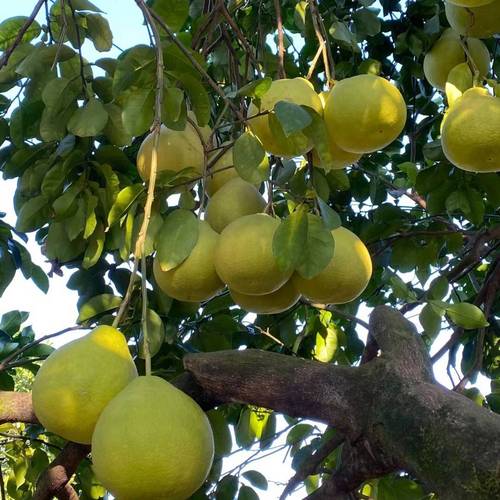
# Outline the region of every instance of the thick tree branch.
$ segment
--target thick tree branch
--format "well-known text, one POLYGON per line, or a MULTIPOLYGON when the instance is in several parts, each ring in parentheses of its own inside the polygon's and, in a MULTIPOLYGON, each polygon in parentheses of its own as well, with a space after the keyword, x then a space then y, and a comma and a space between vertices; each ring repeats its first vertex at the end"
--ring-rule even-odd
POLYGON ((39 423, 33 411, 31 396, 31 393, 0 391, 0 424, 17 422, 32 423, 39 423))
POLYGON ((83 445, 70 442, 66 444, 60 453, 43 473, 42 473, 37 482, 37 488, 33 500, 49 500, 55 497, 66 500, 77 500, 78 496, 75 491, 68 483, 75 472, 80 462, 87 456, 90 451, 90 446, 83 445))
POLYGON ((359 368, 335 366, 264 351, 254 350, 236 351, 230 350, 199 354, 189 354, 184 359, 184 366, 190 372, 197 383, 221 402, 248 403, 282 412, 288 415, 305 417, 332 424, 342 432, 355 436, 361 417, 354 409, 354 401, 361 390, 361 386, 364 382, 358 374, 359 368))

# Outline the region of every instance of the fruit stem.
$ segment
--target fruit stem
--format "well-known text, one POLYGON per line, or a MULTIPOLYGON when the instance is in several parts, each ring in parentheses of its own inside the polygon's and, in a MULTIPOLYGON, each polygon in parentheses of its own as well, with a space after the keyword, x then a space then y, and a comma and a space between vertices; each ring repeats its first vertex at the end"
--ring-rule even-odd
POLYGON ((149 336, 147 320, 147 293, 146 270, 146 258, 144 254, 141 257, 141 279, 142 301, 142 322, 143 344, 143 355, 145 362, 145 373, 147 376, 151 375, 151 356, 149 342, 149 336))

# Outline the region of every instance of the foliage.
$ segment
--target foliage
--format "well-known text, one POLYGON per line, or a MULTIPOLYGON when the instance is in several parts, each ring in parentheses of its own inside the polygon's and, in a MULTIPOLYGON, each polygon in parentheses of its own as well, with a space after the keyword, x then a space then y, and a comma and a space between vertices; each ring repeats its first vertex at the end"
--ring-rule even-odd
MULTIPOLYGON (((214 125, 217 144, 234 141, 234 164, 240 176, 252 182, 272 180, 274 212, 284 219, 274 250, 281 267, 296 266, 306 276, 314 275, 330 257, 318 243, 341 223, 361 237, 371 251, 375 271, 367 290, 353 302, 326 311, 301 302, 281 315, 251 317, 234 305, 227 291, 202 305, 182 303, 162 295, 156 287, 147 288, 154 374, 170 379, 181 373, 184 353, 250 347, 296 355, 325 362, 351 365, 359 362, 364 346, 351 319, 363 305, 391 304, 407 312, 417 308, 423 337, 430 350, 441 331, 453 331, 448 361, 474 382, 479 372, 493 380, 491 393, 480 403, 500 413, 500 332, 496 315, 499 303, 492 284, 499 272, 498 244, 490 243, 499 232, 500 183, 498 173, 476 175, 456 168, 445 159, 438 136, 446 102, 423 78, 422 59, 447 25, 443 3, 437 0, 409 2, 333 0, 318 2, 327 34, 337 80, 367 72, 391 78, 399 87, 410 110, 403 134, 384 150, 366 155, 350 169, 325 171, 314 166, 310 158, 294 161, 266 156, 261 144, 232 113, 226 101, 243 110, 252 98, 260 99, 280 70, 276 50, 276 14, 273 0, 229 1, 229 15, 239 30, 232 28, 225 17, 204 10, 202 1, 155 0, 147 3, 174 32, 183 52, 161 28, 164 72, 163 122, 172 129, 184 129, 188 108, 193 110, 199 125, 214 125), (223 89, 225 100, 211 88, 193 61, 223 89)), ((143 217, 146 188, 135 167, 136 151, 153 123, 156 79, 156 52, 148 45, 129 46, 115 58, 106 56, 88 62, 81 54, 90 44, 101 53, 112 48, 112 30, 99 7, 85 0, 57 1, 26 32, 0 71, 0 167, 4 178, 18 181, 13 200, 18 222, 12 228, 0 218, 0 294, 5 293, 17 270, 46 292, 50 283, 45 272, 33 262, 25 245, 28 233, 34 236, 50 266, 46 272, 71 274, 67 287, 78 294, 79 325, 110 324, 129 283, 131 257, 143 217)), ((286 416, 287 428, 276 432, 276 414, 265 409, 234 404, 208 413, 215 433, 217 459, 207 481, 194 498, 253 499, 266 490, 268 479, 245 465, 222 476, 222 460, 237 447, 268 450, 283 432, 295 471, 330 437, 314 426, 286 416)), ((147 280, 154 285, 151 266, 154 250, 166 267, 178 265, 197 242, 191 210, 204 204, 200 178, 182 170, 177 175, 159 175, 146 247, 148 257, 147 280), (181 192, 181 210, 166 199, 181 192)), ((63 443, 37 426, 4 425, 1 432, 29 439, 6 438, 1 443, 7 492, 13 499, 31 499, 38 476, 63 443)), ((315 57, 319 45, 309 1, 282 0, 281 11, 285 33, 284 69, 288 78, 307 75, 315 59, 310 79, 317 91, 327 88, 324 59, 315 57)), ((39 362, 52 351, 47 343, 38 344, 12 358, 13 353, 35 339, 26 312, 14 311, 3 316, 0 326, 0 389, 11 390, 25 377, 17 365, 35 374, 39 362)), ((387 477, 370 483, 363 491, 379 499, 420 498, 420 486, 409 477, 387 477)), ((142 298, 138 279, 120 329, 128 336, 140 371, 144 369, 140 323, 142 298)), ((286 134, 307 129, 313 120, 302 107, 281 102, 274 113, 286 134)), ((102 498, 104 490, 94 482, 89 461, 83 461, 73 484, 83 499, 102 498)), ((20 17, 0 22, 0 49, 5 51, 26 19, 20 17)), ((309 492, 319 485, 323 473, 305 480, 309 492)), ((500 55, 497 42, 485 40, 493 60, 500 55)), ((323 465, 332 469, 340 458, 335 451, 323 465)), ((143 21, 138 9, 137 26, 143 21)))

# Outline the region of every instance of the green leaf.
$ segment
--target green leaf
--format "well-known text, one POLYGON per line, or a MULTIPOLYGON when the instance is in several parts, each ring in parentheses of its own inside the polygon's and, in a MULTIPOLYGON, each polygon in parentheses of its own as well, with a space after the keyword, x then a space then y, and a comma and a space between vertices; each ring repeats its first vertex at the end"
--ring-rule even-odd
POLYGON ((118 308, 120 306, 122 299, 112 294, 102 294, 93 297, 80 307, 77 322, 79 324, 83 323, 105 312, 108 312, 118 308))
POLYGON ((426 304, 423 308, 419 315, 419 321, 423 328, 425 333, 430 339, 434 339, 441 330, 441 315, 437 313, 432 305, 426 304))
POLYGON ((317 199, 320 210, 321 216, 326 227, 330 230, 336 229, 341 226, 341 221, 340 217, 337 212, 330 207, 323 199, 318 197, 317 199))
POLYGON ((103 225, 100 222, 96 227, 93 233, 90 238, 83 259, 82 266, 85 270, 89 268, 96 264, 100 257, 104 248, 105 234, 103 225))
POLYGON ((104 128, 108 120, 108 114, 102 102, 92 97, 84 107, 77 109, 68 122, 68 131, 74 135, 80 137, 89 137, 98 135, 104 128))
POLYGON ((71 214, 71 209, 74 208, 73 204, 77 197, 84 187, 85 178, 82 175, 76 182, 66 189, 64 193, 53 202, 52 206, 57 217, 60 219, 64 218, 71 214))
POLYGON ((254 486, 260 489, 264 490, 268 490, 268 482, 265 476, 261 473, 255 470, 251 470, 243 473, 242 476, 247 480, 254 486))
POLYGON ((182 209, 177 209, 169 214, 157 234, 155 244, 157 251, 157 255, 162 271, 168 271, 173 269, 183 262, 190 254, 198 239, 199 227, 199 222, 196 217, 192 212, 182 209))
POLYGON ((216 457, 220 457, 230 454, 232 447, 232 438, 228 423, 222 411, 218 410, 212 410, 207 413, 207 416, 210 422, 214 436, 215 454, 216 457))
POLYGON ((317 275, 326 267, 333 257, 334 253, 334 240, 332 234, 326 227, 321 218, 315 215, 308 214, 307 240, 302 250, 302 259, 296 271, 305 279, 310 279, 317 275))
POLYGON ((123 126, 126 132, 133 136, 138 136, 144 133, 150 128, 154 115, 154 91, 149 88, 140 88, 128 92, 125 98, 122 108, 122 118, 123 126))
POLYGON ((111 226, 119 220, 122 216, 129 208, 132 204, 144 190, 143 184, 134 184, 126 187, 120 191, 108 215, 108 226, 111 226))
POLYGON ((349 30, 345 23, 338 21, 334 21, 331 26, 329 30, 330 35, 336 40, 343 43, 347 46, 353 50, 356 50, 356 41, 354 34, 349 30))
POLYGON ((70 261, 76 258, 84 251, 85 247, 82 239, 78 238, 72 241, 69 239, 65 223, 56 222, 52 222, 49 227, 49 229, 45 243, 45 253, 48 258, 52 260, 57 260, 62 263, 70 261))
POLYGON ((352 16, 354 23, 357 32, 364 35, 373 36, 377 35, 381 29, 381 22, 377 15, 378 9, 375 11, 365 8, 356 11, 352 16))
POLYGON ((16 68, 16 72, 21 75, 26 77, 35 78, 41 74, 41 73, 46 74, 48 68, 52 67, 55 62, 61 62, 69 60, 75 56, 75 52, 69 46, 56 44, 51 45, 39 44, 35 48, 16 68))
POLYGON ((186 91, 190 101, 193 110, 196 116, 197 123, 201 127, 207 125, 209 121, 211 109, 209 96, 207 91, 201 81, 196 77, 188 73, 174 72, 170 71, 169 74, 181 82, 182 85, 186 91))
POLYGON ((308 222, 307 211, 302 206, 281 222, 274 234, 273 241, 273 254, 278 267, 281 271, 286 273, 295 269, 299 263, 302 257, 303 248, 306 243, 308 230, 308 222))
POLYGON ((314 349, 314 358, 321 362, 327 363, 331 361, 335 355, 338 345, 338 340, 337 331, 331 327, 327 327, 325 333, 320 332, 316 333, 316 341, 314 349))
POLYGON ((182 109, 182 105, 184 102, 184 92, 180 89, 176 87, 165 87, 165 90, 163 104, 163 112, 169 120, 173 122, 177 122, 180 117, 182 109))
POLYGON ((485 327, 489 326, 489 324, 480 308, 473 304, 463 302, 446 306, 446 312, 452 321, 457 325, 466 329, 472 329, 485 327))
POLYGON ((289 101, 278 101, 274 107, 274 111, 286 137, 287 137, 294 133, 301 131, 312 123, 312 119, 309 113, 300 106, 289 101))
POLYGON ((216 500, 234 500, 238 491, 239 482, 238 478, 230 474, 223 477, 221 481, 218 483, 215 496, 216 500))
POLYGON ((239 96, 247 96, 260 99, 269 89, 272 83, 272 78, 268 77, 263 77, 265 78, 258 79, 251 82, 239 89, 236 95, 239 96))
POLYGON ((239 175, 245 180, 253 184, 259 184, 269 176, 269 161, 260 141, 254 136, 247 132, 245 132, 237 139, 233 147, 233 158, 234 166, 239 175))
POLYGON ((311 424, 300 423, 291 428, 287 435, 286 439, 286 443, 290 445, 303 441, 306 438, 311 435, 314 430, 314 428, 311 424))
POLYGON ((86 14, 87 28, 87 35, 92 41, 96 50, 100 52, 109 51, 112 46, 113 36, 108 21, 102 16, 98 14, 86 14))
POLYGON ((132 142, 133 136, 125 129, 122 118, 122 109, 114 103, 108 103, 103 105, 108 115, 108 120, 103 132, 107 139, 113 144, 117 146, 127 146, 132 142))
POLYGON ((444 276, 440 276, 432 281, 430 285, 429 284, 428 296, 430 299, 434 299, 439 300, 444 299, 448 292, 449 287, 449 283, 448 279, 444 276))
POLYGON ((48 278, 46 274, 40 266, 33 264, 31 274, 31 279, 35 284, 42 292, 46 294, 49 289, 49 282, 48 278))
POLYGON ((35 197, 28 200, 23 204, 19 213, 16 224, 16 229, 21 232, 28 232, 33 231, 41 227, 47 222, 49 214, 49 200, 44 194, 39 196, 35 197))
POLYGON ((180 31, 186 20, 189 14, 189 0, 154 0, 152 6, 153 9, 166 24, 174 31, 180 31))
MULTIPOLYGON (((17 16, 6 19, 0 23, 0 50, 4 51, 12 46, 20 30, 28 20, 28 17, 24 16, 17 16)), ((24 34, 21 40, 23 42, 28 42, 39 36, 41 32, 41 28, 38 22, 34 20, 24 34)))
MULTIPOLYGON (((154 357, 160 350, 165 340, 165 329, 161 317, 153 310, 148 308, 146 315, 148 338, 149 353, 151 357, 154 357)), ((144 333, 141 328, 141 334, 139 338, 139 357, 145 360, 144 343, 144 333)))
POLYGON ((86 11, 97 12, 102 13, 103 11, 99 9, 96 5, 87 0, 72 0, 71 3, 72 7, 77 11, 86 11))

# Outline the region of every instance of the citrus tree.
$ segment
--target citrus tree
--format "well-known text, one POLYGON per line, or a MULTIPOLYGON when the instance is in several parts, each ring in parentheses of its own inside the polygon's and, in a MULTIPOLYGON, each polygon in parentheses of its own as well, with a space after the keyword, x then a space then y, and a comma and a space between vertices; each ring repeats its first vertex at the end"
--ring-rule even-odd
POLYGON ((9 284, 17 272, 47 293, 53 274, 69 276, 67 287, 78 294, 78 318, 64 330, 37 337, 22 310, 3 315, 0 326, 1 497, 14 499, 101 498, 109 491, 119 498, 141 499, 180 498, 252 499, 265 496, 269 477, 243 465, 222 475, 223 460, 238 448, 260 447, 262 457, 283 436, 295 474, 283 488, 283 499, 305 484, 309 498, 442 499, 491 499, 500 497, 500 350, 499 309, 500 101, 498 97, 500 0, 409 1, 293 0, 136 0, 138 26, 146 24, 151 43, 122 48, 117 58, 107 56, 114 42, 103 2, 82 0, 39 0, 29 17, 17 16, 0 22, 0 161, 3 178, 18 180, 14 195, 15 228, 0 218, 0 294, 13 293, 9 284), (50 339, 79 328, 92 332, 54 352, 50 339), (436 383, 432 365, 446 356, 450 390, 436 383), (32 235, 46 259, 41 267, 31 260, 27 235, 32 235), (480 374, 491 379, 491 393, 483 395, 472 386, 480 374), (89 61, 84 52, 91 44, 103 56, 89 61))

